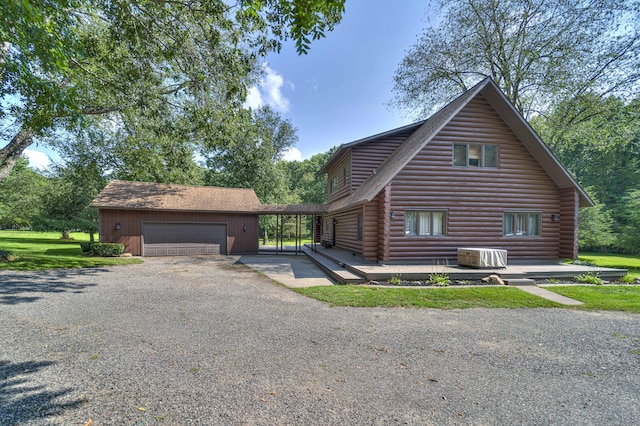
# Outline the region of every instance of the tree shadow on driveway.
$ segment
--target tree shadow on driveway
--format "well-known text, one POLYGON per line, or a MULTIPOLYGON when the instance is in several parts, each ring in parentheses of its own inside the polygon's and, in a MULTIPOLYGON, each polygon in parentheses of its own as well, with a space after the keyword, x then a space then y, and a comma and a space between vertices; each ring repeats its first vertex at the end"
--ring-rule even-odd
POLYGON ((31 361, 16 363, 0 360, 0 424, 20 424, 26 421, 40 419, 61 414, 66 410, 76 408, 83 404, 84 400, 63 400, 68 395, 74 390, 69 388, 58 390, 49 390, 45 384, 35 382, 33 376, 41 370, 55 364, 50 361, 31 361))
POLYGON ((106 270, 100 269, 65 269, 63 270, 53 270, 29 272, 0 271, 0 304, 11 305, 34 302, 42 298, 46 294, 66 292, 79 293, 83 292, 85 288, 95 286, 95 284, 83 283, 74 282, 78 276, 89 276, 106 270))

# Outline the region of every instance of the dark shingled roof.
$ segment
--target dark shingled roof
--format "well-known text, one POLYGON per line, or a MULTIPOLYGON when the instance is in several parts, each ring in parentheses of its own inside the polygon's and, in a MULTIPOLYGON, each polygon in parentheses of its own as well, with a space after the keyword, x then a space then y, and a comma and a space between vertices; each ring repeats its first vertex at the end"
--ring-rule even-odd
POLYGON ((302 204, 298 205, 280 204, 275 204, 273 205, 261 205, 259 212, 261 214, 278 214, 285 215, 289 214, 294 215, 299 214, 306 215, 310 215, 314 214, 318 215, 327 213, 326 205, 322 204, 302 204))
POLYGON ((103 209, 167 210, 172 211, 225 212, 256 213, 262 206, 253 189, 244 189, 198 186, 172 185, 153 183, 112 180, 91 203, 92 207, 103 209))

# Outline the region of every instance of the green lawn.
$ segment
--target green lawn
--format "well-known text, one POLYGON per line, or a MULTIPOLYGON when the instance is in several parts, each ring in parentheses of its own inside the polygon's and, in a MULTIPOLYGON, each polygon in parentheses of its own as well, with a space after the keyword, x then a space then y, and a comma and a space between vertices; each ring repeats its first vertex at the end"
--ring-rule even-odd
POLYGON ((640 314, 640 286, 551 286, 547 289, 577 300, 584 301, 584 305, 570 307, 552 302, 511 287, 443 288, 391 288, 367 287, 352 285, 339 285, 341 286, 301 288, 293 290, 299 293, 329 303, 333 306, 366 307, 408 307, 446 309, 463 308, 517 308, 560 307, 573 309, 626 311, 640 314))
POLYGON ((133 258, 112 258, 88 257, 82 254, 79 243, 89 241, 89 235, 84 233, 73 233, 69 236, 74 239, 66 241, 60 239, 60 233, 52 232, 10 231, 0 230, 0 250, 7 250, 12 252, 19 258, 10 262, 0 262, 0 269, 11 270, 40 270, 64 268, 76 268, 141 263, 141 259, 133 258))
POLYGON ((629 286, 621 285, 619 286, 553 286, 545 287, 546 289, 570 298, 584 302, 586 304, 576 307, 580 309, 597 310, 607 310, 624 311, 640 313, 640 286, 629 286))
POLYGON ((614 268, 627 269, 630 275, 635 278, 640 278, 640 256, 617 254, 583 252, 582 252, 579 255, 579 260, 597 265, 597 266, 614 268))
POLYGON ((293 290, 299 293, 329 303, 333 306, 368 307, 411 307, 444 309, 485 307, 490 308, 517 308, 558 307, 563 306, 511 287, 443 288, 390 288, 368 287, 353 285, 340 285, 336 286, 301 288, 293 290))
MULTIPOLYGON (((296 242, 295 238, 291 238, 293 239, 283 239, 282 244, 285 246, 295 246, 296 242)), ((301 238, 303 239, 297 243, 301 245, 308 244, 312 242, 310 237, 308 238, 301 238)), ((268 240, 266 246, 274 246, 276 245, 276 241, 274 240, 268 240)), ((262 238, 260 238, 259 241, 259 245, 266 245, 264 244, 262 243, 264 242, 262 238)), ((282 245, 280 239, 278 241, 278 246, 282 245)))

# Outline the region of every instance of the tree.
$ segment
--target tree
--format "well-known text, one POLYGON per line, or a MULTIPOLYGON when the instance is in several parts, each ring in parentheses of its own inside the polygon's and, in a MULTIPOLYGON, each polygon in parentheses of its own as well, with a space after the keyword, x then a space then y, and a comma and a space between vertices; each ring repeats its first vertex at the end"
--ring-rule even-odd
POLYGON ((298 138, 296 132, 290 121, 283 119, 267 105, 252 113, 247 110, 245 118, 251 122, 244 125, 244 132, 237 134, 237 139, 223 147, 213 143, 205 154, 208 169, 207 184, 214 185, 241 188, 253 188, 262 203, 286 203, 292 200, 290 192, 286 190, 285 175, 276 166, 277 162, 281 159, 286 150, 294 145, 298 138))
POLYGON ((321 175, 318 173, 323 166, 335 151, 335 147, 324 153, 320 153, 302 161, 295 161, 278 163, 278 167, 282 168, 287 177, 287 181, 291 192, 296 194, 301 203, 314 204, 321 204, 326 202, 327 182, 326 175, 321 175))
MULTIPOLYGON (((545 111, 549 106, 592 92, 599 95, 637 93, 640 88, 637 83, 640 73, 640 3, 636 0, 621 1, 613 0, 436 0, 436 7, 429 10, 440 10, 416 43, 408 52, 396 71, 393 104, 421 116, 430 115, 435 108, 445 104, 485 77, 492 77, 519 111, 527 117, 533 113, 545 111)), ((569 124, 585 115, 569 108, 563 122, 569 124)))
POLYGON ((27 159, 22 157, 17 160, 16 165, 6 179, 0 182, 0 227, 20 228, 25 227, 31 227, 33 217, 37 215, 40 209, 40 200, 42 196, 47 190, 47 178, 41 174, 29 168, 27 159))
POLYGON ((90 240, 94 242, 94 234, 98 232, 98 212, 89 206, 91 202, 106 185, 107 180, 103 175, 99 164, 92 160, 76 162, 72 159, 65 164, 56 166, 55 175, 49 178, 48 189, 42 196, 40 202, 40 211, 33 219, 33 229, 48 231, 60 231, 63 239, 69 239, 69 234, 73 229, 90 233, 90 240))
POLYGON ((622 216, 624 221, 621 226, 621 231, 618 235, 618 242, 619 246, 629 252, 636 254, 640 254, 640 190, 635 189, 628 192, 622 200, 622 216))
POLYGON ((549 140, 556 134, 554 152, 568 169, 582 185, 591 189, 595 198, 599 200, 609 208, 614 207, 627 192, 640 186, 640 109, 640 98, 627 102, 620 98, 612 96, 604 97, 590 93, 572 101, 574 107, 583 110, 589 109, 593 114, 589 117, 584 117, 581 122, 568 126, 562 123, 566 106, 562 105, 543 116, 534 117, 532 124, 544 140, 549 140), (561 135, 557 129, 563 129, 561 135))
POLYGON ((247 87, 254 81, 260 71, 256 60, 270 50, 279 50, 283 39, 294 38, 299 52, 306 53, 311 39, 320 37, 338 23, 344 10, 344 0, 246 0, 230 4, 222 0, 201 1, 83 0, 27 0, 19 2, 1 2, 0 7, 0 97, 2 104, 0 117, 6 124, 3 138, 9 141, 0 151, 0 180, 5 178, 25 148, 33 142, 33 138, 48 135, 53 129, 74 127, 87 116, 134 115, 152 117, 169 108, 182 115, 185 121, 191 123, 191 134, 225 143, 225 132, 234 127, 233 121, 242 107, 247 87))
POLYGON ((580 210, 579 217, 579 246, 581 250, 595 250, 602 251, 608 247, 613 246, 616 242, 616 235, 613 230, 614 224, 614 220, 610 212, 601 203, 597 203, 594 207, 585 208, 580 210))

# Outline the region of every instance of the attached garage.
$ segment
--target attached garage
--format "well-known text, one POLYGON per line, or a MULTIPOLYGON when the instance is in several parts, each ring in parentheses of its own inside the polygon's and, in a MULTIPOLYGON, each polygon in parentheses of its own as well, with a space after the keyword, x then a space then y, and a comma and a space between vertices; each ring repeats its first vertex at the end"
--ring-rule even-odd
POLYGON ((146 222, 142 223, 142 256, 170 256, 193 255, 215 255, 227 253, 227 224, 205 223, 146 222))

